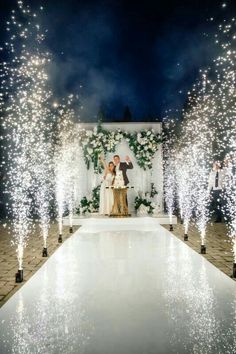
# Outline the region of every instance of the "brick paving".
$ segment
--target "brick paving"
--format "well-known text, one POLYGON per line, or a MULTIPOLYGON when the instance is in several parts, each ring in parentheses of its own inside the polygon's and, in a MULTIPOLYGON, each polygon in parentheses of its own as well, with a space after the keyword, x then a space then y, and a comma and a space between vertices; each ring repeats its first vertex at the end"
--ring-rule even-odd
MULTIPOLYGON (((227 275, 230 276, 232 275, 233 263, 233 256, 231 240, 227 235, 227 226, 223 223, 210 223, 208 226, 206 236, 206 254, 202 256, 227 275)), ((189 229, 188 236, 189 236, 188 241, 184 241, 184 231, 183 226, 179 222, 176 226, 175 224, 173 234, 184 242, 190 247, 197 252, 200 253, 200 247, 201 243, 199 234, 195 226, 191 225, 189 229)), ((169 225, 163 225, 165 228, 169 229, 169 225)))
MULTIPOLYGON (((15 282, 15 274, 18 269, 18 263, 16 253, 16 247, 11 244, 11 236, 9 230, 3 227, 3 224, 0 224, 0 307, 34 274, 47 260, 47 257, 42 257, 42 253, 43 245, 42 238, 38 227, 36 227, 34 233, 30 236, 29 241, 24 253, 23 267, 24 269, 24 282, 17 284, 15 282)), ((48 251, 49 257, 61 245, 58 241, 58 230, 57 223, 52 223, 50 228, 48 240, 48 251)), ((63 241, 70 237, 69 227, 65 226, 63 232, 63 241)), ((74 231, 79 227, 74 227, 74 231)))

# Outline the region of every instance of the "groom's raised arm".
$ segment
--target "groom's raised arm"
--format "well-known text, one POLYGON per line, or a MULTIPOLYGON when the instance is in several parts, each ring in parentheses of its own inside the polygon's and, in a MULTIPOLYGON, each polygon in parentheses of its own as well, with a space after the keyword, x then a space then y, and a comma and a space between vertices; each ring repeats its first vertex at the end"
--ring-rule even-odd
POLYGON ((127 163, 127 169, 133 169, 133 165, 131 161, 127 163))
POLYGON ((125 161, 126 159, 126 168, 129 169, 133 169, 133 165, 129 157, 130 156, 126 156, 125 161))

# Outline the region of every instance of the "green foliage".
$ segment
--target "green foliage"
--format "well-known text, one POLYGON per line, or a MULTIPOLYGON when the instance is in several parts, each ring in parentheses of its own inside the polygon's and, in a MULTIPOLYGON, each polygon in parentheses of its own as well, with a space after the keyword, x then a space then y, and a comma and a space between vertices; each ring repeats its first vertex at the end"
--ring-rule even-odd
POLYGON ((158 192, 155 187, 154 183, 151 183, 151 191, 144 194, 144 193, 140 191, 135 199, 135 208, 136 212, 141 206, 143 206, 149 209, 147 209, 148 214, 153 214, 154 208, 155 210, 155 206, 154 199, 153 201, 154 196, 158 194, 158 192))
POLYGON ((99 209, 100 191, 101 185, 99 185, 93 189, 92 192, 92 198, 90 199, 89 200, 86 196, 82 198, 80 202, 80 206, 76 211, 77 215, 78 213, 79 215, 81 210, 84 215, 84 213, 88 213, 97 212, 99 209))
POLYGON ((148 214, 152 214, 155 208, 151 200, 147 200, 146 198, 143 198, 139 196, 138 195, 135 199, 135 210, 137 211, 140 207, 141 205, 145 205, 144 206, 149 208, 148 210, 148 214))
POLYGON ((97 127, 90 131, 86 130, 81 130, 79 135, 79 139, 81 143, 84 157, 87 168, 89 169, 92 162, 94 169, 95 173, 101 173, 103 168, 99 161, 99 157, 102 155, 106 155, 107 152, 115 152, 116 145, 118 144, 123 136, 120 131, 111 132, 102 128, 101 123, 97 127))
POLYGON ((154 196, 158 194, 158 192, 155 187, 154 183, 151 183, 151 188, 150 197, 153 198, 154 198, 154 196))
POLYGON ((111 132, 103 128, 100 122, 97 127, 90 131, 86 130, 81 130, 79 135, 79 139, 81 143, 84 157, 88 170, 92 162, 94 169, 95 173, 102 173, 103 166, 99 162, 99 158, 101 155, 105 155, 110 152, 114 153, 117 145, 123 137, 128 143, 130 148, 133 152, 136 158, 138 164, 142 169, 146 170, 152 168, 152 160, 155 154, 158 149, 159 145, 162 141, 160 134, 155 134, 153 130, 143 130, 138 133, 132 133, 123 132, 119 130, 111 132))
POLYGON ((136 158, 136 160, 138 164, 141 168, 145 170, 153 168, 152 167, 152 160, 155 154, 158 149, 159 145, 162 141, 161 137, 159 134, 155 134, 153 130, 142 130, 141 132, 132 134, 128 133, 125 134, 127 140, 130 148, 133 152, 136 158))

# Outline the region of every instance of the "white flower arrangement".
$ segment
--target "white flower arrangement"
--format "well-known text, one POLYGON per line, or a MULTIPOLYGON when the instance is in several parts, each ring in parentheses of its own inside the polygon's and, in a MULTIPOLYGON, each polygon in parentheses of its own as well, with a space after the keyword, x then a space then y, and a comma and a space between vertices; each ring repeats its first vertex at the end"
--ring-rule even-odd
POLYGON ((151 183, 151 187, 150 192, 143 193, 142 191, 139 191, 138 194, 135 199, 135 209, 140 215, 153 214, 154 211, 156 207, 154 200, 155 195, 159 194, 154 185, 154 183, 151 183))
POLYGON ((126 134, 126 138, 132 151, 133 151, 137 159, 137 162, 139 166, 145 170, 153 168, 152 167, 152 160, 155 154, 158 149, 158 147, 161 142, 161 137, 159 134, 155 134, 154 130, 152 128, 151 130, 145 129, 147 130, 142 130, 141 132, 134 134, 126 134))
POLYGON ((134 153, 136 157, 138 165, 145 170, 152 168, 152 160, 161 142, 161 138, 159 134, 155 134, 153 129, 149 130, 147 129, 140 132, 131 134, 132 133, 123 132, 119 130, 111 132, 104 129, 100 125, 92 130, 81 130, 79 134, 79 138, 83 149, 84 157, 88 169, 92 162, 95 172, 98 173, 102 171, 102 167, 99 163, 99 158, 101 154, 106 155, 107 152, 114 152, 117 145, 123 137, 128 143, 130 148, 134 153))

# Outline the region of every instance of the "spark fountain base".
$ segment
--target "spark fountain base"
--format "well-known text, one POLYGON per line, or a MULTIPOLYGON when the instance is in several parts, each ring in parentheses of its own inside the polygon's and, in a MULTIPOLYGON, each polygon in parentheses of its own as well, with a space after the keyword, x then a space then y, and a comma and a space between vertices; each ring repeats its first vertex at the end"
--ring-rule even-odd
POLYGON ((62 243, 62 234, 59 234, 58 239, 58 243, 62 243))
POLYGON ((233 263, 233 272, 232 277, 235 278, 236 278, 236 263, 233 263))
POLYGON ((42 257, 48 257, 48 252, 46 247, 44 247, 42 253, 42 257))
POLYGON ((69 230, 70 233, 73 233, 73 227, 70 227, 69 230))
POLYGON ((201 245, 201 249, 200 253, 202 254, 206 254, 206 246, 205 245, 201 245))
POLYGON ((16 283, 20 283, 23 282, 23 269, 19 269, 17 273, 15 275, 15 281, 16 283))
POLYGON ((174 225, 170 224, 169 229, 169 231, 173 231, 173 226, 174 225))
POLYGON ((188 241, 188 234, 184 234, 184 241, 188 241))

